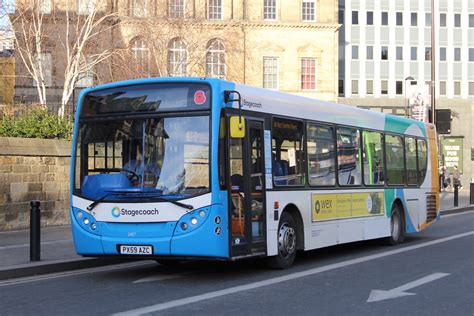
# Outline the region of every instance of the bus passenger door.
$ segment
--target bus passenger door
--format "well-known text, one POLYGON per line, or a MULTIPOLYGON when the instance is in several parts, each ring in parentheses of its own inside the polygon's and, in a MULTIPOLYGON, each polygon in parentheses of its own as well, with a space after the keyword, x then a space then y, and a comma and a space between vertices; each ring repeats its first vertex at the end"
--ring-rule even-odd
POLYGON ((244 138, 230 138, 229 142, 230 178, 230 198, 229 196, 230 206, 231 256, 235 258, 252 255, 265 254, 265 190, 263 134, 263 122, 246 119, 246 132, 244 138))

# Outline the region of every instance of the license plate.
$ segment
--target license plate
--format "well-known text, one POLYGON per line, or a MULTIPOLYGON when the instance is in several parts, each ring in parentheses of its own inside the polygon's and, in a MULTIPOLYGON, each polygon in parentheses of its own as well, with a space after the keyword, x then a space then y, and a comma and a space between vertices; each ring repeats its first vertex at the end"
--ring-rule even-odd
POLYGON ((120 254, 135 255, 151 255, 153 254, 153 250, 152 246, 132 245, 121 245, 120 248, 120 254))

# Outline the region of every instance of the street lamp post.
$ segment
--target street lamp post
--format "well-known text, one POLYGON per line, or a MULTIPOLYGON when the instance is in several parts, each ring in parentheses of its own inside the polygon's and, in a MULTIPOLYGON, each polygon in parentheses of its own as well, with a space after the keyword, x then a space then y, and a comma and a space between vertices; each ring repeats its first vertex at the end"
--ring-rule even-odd
POLYGON ((407 80, 411 81, 410 82, 414 80, 415 79, 411 76, 409 76, 405 78, 404 83, 404 100, 406 100, 406 107, 405 111, 406 113, 406 117, 410 117, 409 99, 409 97, 407 98, 407 80))

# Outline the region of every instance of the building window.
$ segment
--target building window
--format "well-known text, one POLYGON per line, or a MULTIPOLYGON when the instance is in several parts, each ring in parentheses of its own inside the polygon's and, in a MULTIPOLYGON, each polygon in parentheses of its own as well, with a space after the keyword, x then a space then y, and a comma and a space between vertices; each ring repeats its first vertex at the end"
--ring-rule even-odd
POLYGON ((403 24, 403 13, 401 12, 396 12, 396 25, 398 26, 402 26, 403 24))
POLYGON ((212 20, 221 20, 223 19, 222 8, 222 0, 209 0, 209 19, 212 20))
POLYGON ((133 17, 142 18, 146 17, 148 13, 148 0, 131 0, 130 3, 131 7, 130 10, 131 14, 133 17))
POLYGON ((367 25, 373 25, 373 13, 372 11, 368 11, 367 14, 367 25))
POLYGON ((454 95, 456 96, 460 96, 461 94, 461 82, 457 81, 455 81, 454 84, 454 95))
POLYGON ((381 59, 384 60, 388 60, 388 47, 386 46, 382 46, 381 49, 381 59))
POLYGON ((186 45, 181 39, 177 38, 170 41, 168 49, 168 71, 170 76, 185 76, 187 73, 187 56, 186 45))
POLYGON ((474 14, 469 14, 469 26, 470 28, 474 28, 474 14))
POLYGON ((455 47, 457 48, 454 48, 454 61, 461 61, 461 49, 459 47, 455 47))
POLYGON ((357 45, 353 45, 352 48, 352 59, 357 59, 359 58, 358 53, 358 47, 357 45))
POLYGON ((358 11, 352 11, 352 23, 353 25, 357 25, 359 24, 358 17, 358 11))
POLYGON ((401 81, 396 81, 396 94, 399 95, 403 94, 403 82, 401 81))
POLYGON ((93 13, 95 9, 97 0, 78 0, 77 2, 78 14, 81 15, 89 15, 93 13))
POLYGON ((52 8, 52 0, 40 0, 38 3, 38 9, 41 14, 51 14, 52 8))
POLYGON ((473 82, 469 82, 469 94, 470 96, 474 96, 474 80, 473 82))
POLYGON ((469 48, 469 62, 474 62, 474 48, 469 48))
POLYGON ((278 58, 276 57, 264 57, 263 60, 263 86, 264 88, 273 89, 278 89, 278 58))
POLYGON ((206 59, 206 77, 214 77, 224 79, 226 76, 225 50, 224 45, 219 39, 214 39, 209 42, 207 50, 206 59))
POLYGON ((130 48, 138 71, 141 72, 148 74, 149 70, 149 51, 147 42, 144 38, 140 37, 138 37, 131 40, 130 44, 130 48))
POLYGON ((381 24, 384 25, 388 25, 388 12, 381 12, 381 24))
POLYGON ((439 86, 439 91, 440 95, 445 96, 446 96, 446 81, 440 81, 439 86))
POLYGON ((170 0, 170 17, 173 18, 184 18, 185 12, 185 0, 170 0))
POLYGON ((411 15, 411 26, 417 26, 417 14, 416 12, 412 12, 411 15))
POLYGON ((267 20, 276 20, 276 0, 264 0, 264 19, 267 20))
POLYGON ((432 22, 432 18, 431 13, 425 13, 425 26, 427 27, 431 27, 432 22))
POLYGON ((315 4, 314 0, 303 0, 302 5, 302 20, 305 21, 315 21, 315 4))
POLYGON ((317 88, 315 87, 316 81, 316 59, 314 58, 302 58, 301 69, 301 86, 302 90, 314 90, 317 88))
POLYGON ((351 94, 353 95, 357 95, 359 94, 358 87, 358 80, 352 80, 351 85, 351 94))
POLYGON ((344 80, 341 79, 337 82, 339 82, 339 87, 338 91, 339 95, 344 95, 344 80))
POLYGON ((446 19, 446 15, 445 13, 441 13, 440 16, 440 27, 446 27, 447 25, 446 19))
MULTIPOLYGON (((52 86, 52 54, 48 52, 44 52, 37 55, 36 60, 37 58, 37 63, 42 65, 41 66, 43 71, 44 81, 43 81, 45 86, 48 87, 52 86)), ((34 86, 37 86, 37 84, 34 80, 34 86)))
POLYGON ((93 58, 91 56, 87 56, 87 57, 82 59, 81 65, 80 67, 83 71, 80 73, 76 82, 76 86, 79 87, 88 87, 93 86, 94 82, 93 62, 93 58))
POLYGON ((461 27, 461 14, 454 14, 454 27, 461 27))
POLYGON ((429 47, 425 47, 425 61, 430 61, 431 59, 431 48, 429 47))
POLYGON ((417 47, 411 47, 411 60, 417 60, 417 47))
POLYGON ((439 55, 440 61, 446 61, 446 47, 440 47, 440 57, 439 55))
POLYGON ((366 94, 371 95, 373 94, 373 80, 367 80, 366 85, 366 94))
POLYGON ((372 60, 373 58, 373 46, 367 46, 366 51, 367 56, 367 60, 372 60))
POLYGON ((388 93, 388 81, 386 80, 382 80, 381 83, 381 94, 383 95, 387 95, 388 93))
POLYGON ((396 60, 403 60, 403 47, 396 47, 396 60))

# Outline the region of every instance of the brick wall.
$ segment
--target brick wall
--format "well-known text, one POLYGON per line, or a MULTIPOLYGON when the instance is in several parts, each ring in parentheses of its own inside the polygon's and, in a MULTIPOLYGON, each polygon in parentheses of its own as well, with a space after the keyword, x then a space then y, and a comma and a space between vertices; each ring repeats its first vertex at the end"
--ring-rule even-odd
POLYGON ((69 175, 71 142, 60 140, 27 139, 21 138, 0 138, 0 231, 24 229, 29 227, 29 220, 30 200, 38 199, 41 203, 42 226, 69 224, 69 175))

